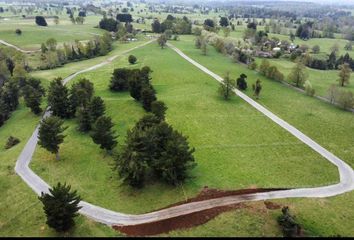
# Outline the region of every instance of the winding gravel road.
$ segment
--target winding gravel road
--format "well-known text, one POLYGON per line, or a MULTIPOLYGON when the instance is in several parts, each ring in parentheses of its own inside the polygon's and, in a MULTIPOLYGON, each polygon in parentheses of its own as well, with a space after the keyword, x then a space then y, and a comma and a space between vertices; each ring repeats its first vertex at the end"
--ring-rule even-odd
MULTIPOLYGON (((82 207, 80 213, 96 221, 109 225, 135 225, 145 223, 153 222, 204 210, 227 205, 249 201, 253 201, 273 199, 306 197, 317 198, 334 196, 340 194, 354 190, 354 172, 350 166, 340 159, 322 147, 297 129, 278 117, 246 95, 235 89, 235 93, 252 106, 265 115, 277 124, 292 134, 321 155, 337 167, 340 175, 340 183, 328 186, 313 188, 304 188, 249 194, 238 196, 231 196, 189 203, 149 213, 136 215, 127 214, 116 212, 83 201, 79 202, 82 207)), ((18 175, 39 195, 43 192, 48 192, 49 185, 28 167, 37 144, 38 126, 21 153, 16 163, 15 170, 18 175)), ((168 44, 175 52, 202 71, 209 75, 220 82, 222 78, 190 58, 178 49, 172 45, 168 44)), ((91 71, 109 63, 120 55, 117 55, 99 64, 80 71, 68 77, 64 80, 65 84, 79 74, 84 72, 91 71)), ((145 45, 151 42, 151 41, 137 47, 131 49, 123 53, 123 54, 145 45)), ((48 116, 50 113, 46 112, 44 116, 48 116)))

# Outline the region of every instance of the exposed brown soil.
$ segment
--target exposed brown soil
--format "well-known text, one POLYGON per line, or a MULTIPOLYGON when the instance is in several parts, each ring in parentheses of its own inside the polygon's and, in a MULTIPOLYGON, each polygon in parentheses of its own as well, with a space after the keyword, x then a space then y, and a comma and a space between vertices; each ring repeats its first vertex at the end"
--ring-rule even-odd
POLYGON ((266 208, 271 210, 280 209, 282 206, 278 204, 268 201, 265 201, 264 204, 266 207, 266 208))
MULTIPOLYGON (((160 221, 136 225, 123 226, 117 225, 112 227, 117 230, 130 236, 143 236, 154 235, 168 232, 172 230, 192 227, 200 225, 205 223, 222 213, 232 210, 246 207, 246 204, 241 203, 220 207, 218 207, 197 212, 160 221)), ((178 202, 161 209, 171 208, 170 207, 181 205, 187 203, 223 197, 227 196, 242 195, 254 193, 274 191, 281 190, 286 190, 282 189, 271 188, 267 189, 261 188, 244 189, 229 191, 220 190, 216 189, 209 189, 208 187, 204 187, 200 193, 196 197, 190 198, 184 201, 178 202)), ((267 204, 265 201, 265 206, 269 209, 277 209, 281 207, 274 203, 267 201, 267 204)))

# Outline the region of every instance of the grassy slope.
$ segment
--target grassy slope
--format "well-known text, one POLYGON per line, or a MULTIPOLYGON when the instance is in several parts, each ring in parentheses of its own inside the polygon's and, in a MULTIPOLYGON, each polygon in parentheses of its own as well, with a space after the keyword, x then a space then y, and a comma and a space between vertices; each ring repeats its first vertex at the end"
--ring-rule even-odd
MULTIPOLYGON (((308 68, 307 67, 307 71, 309 75, 309 79, 311 82, 315 90, 317 95, 323 96, 327 96, 327 91, 330 85, 338 83, 337 81, 339 70, 327 70, 325 71, 308 68)), ((307 41, 304 41, 298 38, 293 42, 300 45, 305 44, 311 48, 315 45, 319 45, 321 49, 321 54, 329 54, 331 51, 331 47, 337 42, 339 46, 339 55, 345 54, 347 51, 344 50, 344 46, 349 41, 342 39, 314 38, 307 41)), ((287 80, 287 77, 291 70, 294 65, 295 64, 287 59, 270 59, 271 64, 277 66, 280 71, 285 75, 285 80, 287 80)), ((230 38, 243 41, 242 38, 243 38, 244 26, 237 26, 236 31, 230 32, 230 38)), ((282 40, 289 40, 289 36, 278 34, 269 34, 270 37, 276 37, 282 40)), ((354 74, 352 74, 350 82, 352 82, 345 88, 353 92, 354 92, 354 74)), ((260 58, 255 59, 260 66, 262 59, 260 58)), ((354 51, 347 52, 353 57, 354 55, 354 51)), ((223 36, 222 31, 220 31, 219 35, 223 36)))
MULTIPOLYGON (((32 191, 14 172, 14 168, 16 160, 27 140, 31 135, 40 118, 36 117, 21 103, 20 107, 14 112, 9 120, 0 129, 0 191, 4 194, 0 201, 0 210, 2 214, 0 216, 0 236, 57 236, 56 233, 49 229, 45 223, 45 217, 43 213, 41 205, 32 191), (20 144, 9 150, 3 148, 7 139, 11 135, 15 136, 22 140, 20 144)), ((72 236, 111 236, 119 234, 104 225, 95 223, 81 216, 77 219, 77 228, 69 234, 72 236)), ((140 43, 121 44, 113 51, 109 54, 117 54, 129 48, 131 48, 140 43)), ((99 59, 93 59, 75 63, 77 65, 83 67, 87 67, 92 65, 103 59, 108 58, 108 55, 99 59)), ((70 74, 77 69, 72 64, 65 67, 70 74)), ((54 78, 56 75, 40 75, 38 76, 54 78)), ((44 86, 48 87, 48 81, 42 81, 44 86)))
MULTIPOLYGON (((60 236, 45 225, 45 217, 41 204, 32 190, 15 174, 14 169, 15 163, 17 158, 40 118, 34 116, 22 103, 5 125, 0 128, 0 190, 1 194, 0 205, 0 236, 60 236), (18 137, 22 141, 18 145, 8 150, 3 149, 7 139, 11 135, 18 137)), ((111 236, 118 234, 109 228, 103 225, 96 223, 81 216, 76 220, 77 224, 75 229, 68 234, 75 236, 111 236)))
MULTIPOLYGON (((339 76, 338 77, 339 70, 325 70, 327 71, 313 69, 309 68, 305 68, 308 74, 308 79, 316 91, 316 95, 325 96, 325 98, 328 94, 327 92, 330 85, 333 84, 338 84, 338 80, 339 76)), ((271 65, 277 66, 280 71, 284 74, 286 81, 288 76, 292 69, 296 64, 285 59, 269 59, 271 65)), ((350 84, 341 89, 349 90, 354 92, 354 74, 351 74, 350 84)), ((262 59, 258 58, 256 59, 259 66, 261 63, 262 59)))
POLYGON ((47 19, 48 27, 41 27, 36 25, 34 19, 23 19, 17 18, 6 20, 0 20, 0 25, 1 39, 9 42, 22 48, 31 50, 39 48, 41 43, 45 42, 48 38, 55 38, 58 43, 71 42, 75 40, 75 39, 82 40, 90 39, 94 37, 91 33, 103 34, 103 30, 93 27, 97 25, 99 20, 99 16, 90 16, 86 17, 83 25, 72 24, 67 16, 63 15, 64 16, 60 16, 60 21, 58 25, 54 24, 52 19, 47 19), (18 28, 22 30, 22 34, 19 36, 15 34, 15 29, 18 28))
MULTIPOLYGON (((52 184, 59 180, 71 183, 83 196, 85 200, 119 211, 137 213, 156 209, 194 195, 204 186, 231 189, 243 188, 253 186, 266 187, 313 186, 337 181, 337 171, 330 164, 303 144, 242 101, 235 98, 229 102, 222 101, 217 94, 218 84, 212 79, 181 59, 169 49, 161 50, 154 44, 135 51, 134 55, 138 56, 139 63, 136 67, 148 65, 153 69, 153 83, 158 93, 158 98, 166 102, 169 108, 167 112, 167 121, 190 138, 190 144, 196 148, 195 156, 199 166, 191 172, 194 177, 183 185, 183 189, 170 187, 163 184, 149 184, 137 192, 126 186, 121 186, 115 173, 111 169, 114 160, 104 155, 88 136, 77 133, 75 120, 68 121, 67 137, 61 151, 62 157, 61 162, 55 162, 52 155, 41 149, 37 149, 32 166, 41 176, 52 184), (155 199, 158 192, 159 198, 155 199), (157 53, 160 57, 156 58, 157 53)), ((108 115, 112 117, 119 135, 119 143, 123 143, 125 133, 143 113, 142 107, 126 94, 111 93, 107 87, 113 68, 127 65, 127 59, 123 58, 110 65, 96 71, 83 75, 95 83, 96 94, 103 97, 108 107, 108 115)))
MULTIPOLYGON (((209 48, 209 53, 207 57, 201 55, 199 50, 194 49, 191 37, 183 37, 182 41, 173 43, 179 47, 188 55, 218 74, 222 74, 227 71, 231 72, 232 76, 236 76, 243 72, 247 74, 249 84, 254 82, 258 78, 262 79, 263 89, 261 95, 260 103, 287 121, 292 124, 326 148, 347 162, 354 167, 353 144, 354 138, 352 133, 354 129, 353 114, 342 111, 332 106, 289 89, 278 83, 264 78, 240 65, 231 63, 228 58, 216 53, 213 49, 209 48)), ((296 199, 278 200, 276 201, 290 206, 299 218, 304 226, 314 235, 322 235, 326 236, 340 234, 343 236, 354 236, 353 226, 354 218, 354 193, 352 192, 335 197, 323 199, 296 199)))

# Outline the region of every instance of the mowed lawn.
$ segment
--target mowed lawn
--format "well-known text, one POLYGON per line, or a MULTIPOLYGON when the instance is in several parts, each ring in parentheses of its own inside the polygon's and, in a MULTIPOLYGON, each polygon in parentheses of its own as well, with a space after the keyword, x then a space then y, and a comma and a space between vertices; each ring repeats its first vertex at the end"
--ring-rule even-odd
POLYGON ((107 106, 107 115, 111 116, 118 134, 119 149, 124 142, 126 133, 144 113, 141 105, 133 100, 128 93, 112 93, 107 89, 113 68, 129 66, 134 67, 150 66, 153 71, 152 82, 157 91, 157 97, 166 103, 168 107, 166 119, 173 127, 189 137, 190 145, 196 148, 195 156, 198 166, 190 173, 192 177, 179 187, 173 187, 148 181, 143 189, 136 190, 122 184, 116 172, 112 169, 114 161, 94 144, 89 136, 78 132, 76 120, 65 121, 69 128, 66 132, 67 137, 61 148, 61 161, 55 161, 54 156, 41 148, 37 148, 31 167, 42 177, 52 185, 59 181, 70 183, 83 197, 86 201, 115 210, 132 213, 140 213, 154 210, 195 195, 205 186, 222 189, 235 189, 253 187, 304 187, 325 185, 339 181, 336 168, 322 157, 244 102, 235 97, 227 102, 220 98, 217 93, 218 85, 216 81, 200 71, 169 49, 162 50, 154 43, 133 52, 139 62, 133 66, 127 64, 127 56, 120 58, 112 64, 80 76, 90 79, 95 85, 96 95, 103 97, 107 106))

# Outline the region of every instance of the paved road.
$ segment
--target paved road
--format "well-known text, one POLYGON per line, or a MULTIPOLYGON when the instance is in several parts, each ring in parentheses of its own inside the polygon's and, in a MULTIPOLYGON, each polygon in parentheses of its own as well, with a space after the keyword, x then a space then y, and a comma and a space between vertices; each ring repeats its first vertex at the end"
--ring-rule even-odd
MULTIPOLYGON (((308 137, 292 126, 272 113, 268 110, 238 90, 234 92, 252 106, 264 114, 277 124, 299 139, 324 157, 338 168, 340 176, 340 183, 328 186, 313 188, 304 188, 278 191, 250 194, 239 196, 231 196, 189 203, 145 214, 134 215, 115 212, 89 203, 84 201, 80 202, 81 208, 80 213, 96 221, 109 225, 133 225, 157 221, 217 207, 249 201, 253 201, 273 199, 306 197, 317 198, 334 196, 340 194, 354 190, 354 172, 351 167, 308 137)), ((27 143, 16 163, 15 171, 39 196, 41 192, 48 192, 49 185, 45 182, 30 169, 29 165, 37 143, 38 126, 27 143)), ((186 60, 204 72, 220 82, 222 78, 190 58, 169 43, 170 47, 186 60)), ((109 63, 119 55, 109 59, 102 63, 74 74, 65 79, 65 83, 69 81, 77 75, 86 71, 90 71, 109 63)), ((134 49, 134 48, 125 52, 125 53, 134 49)), ((49 115, 48 111, 45 115, 49 115)))
POLYGON ((5 46, 11 47, 23 53, 33 53, 39 51, 41 50, 31 50, 33 51, 28 50, 24 50, 18 47, 3 40, 0 40, 0 44, 7 45, 5 46))

